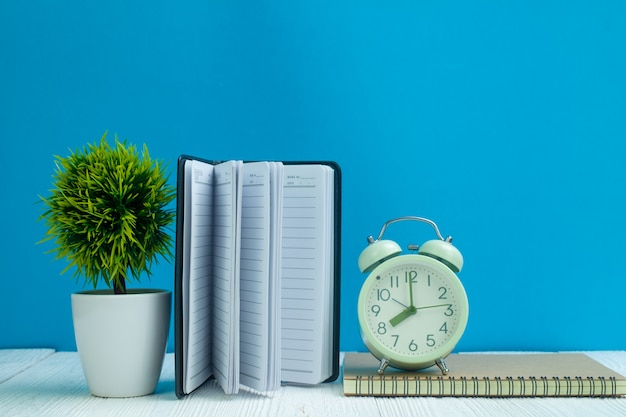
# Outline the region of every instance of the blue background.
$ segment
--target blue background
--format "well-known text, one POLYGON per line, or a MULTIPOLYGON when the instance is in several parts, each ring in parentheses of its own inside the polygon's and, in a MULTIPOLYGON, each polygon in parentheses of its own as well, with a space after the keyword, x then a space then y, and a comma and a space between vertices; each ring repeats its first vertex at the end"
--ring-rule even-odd
MULTIPOLYGON (((624 325, 626 201, 626 3, 622 1, 389 1, 159 1, 33 1, 0 3, 0 123, 3 187, 0 215, 3 248, 0 252, 0 347, 51 347, 61 350, 75 350, 69 294, 84 287, 69 274, 59 275, 66 263, 43 253, 51 247, 35 244, 45 234, 37 195, 49 192, 54 158, 98 139, 106 129, 134 143, 148 143, 152 156, 166 160, 173 171, 178 154, 187 153, 214 159, 334 159, 343 167, 343 207, 341 349, 363 350, 356 318, 356 301, 363 278, 355 263, 368 234, 377 234, 385 220, 406 214, 432 217, 445 235, 452 234, 467 263, 460 276, 466 287, 471 305, 470 322, 457 350, 565 350, 626 348, 624 325)), ((406 245, 435 237, 426 224, 393 224, 386 236, 406 245)), ((173 264, 160 263, 147 286, 173 289, 173 264)))

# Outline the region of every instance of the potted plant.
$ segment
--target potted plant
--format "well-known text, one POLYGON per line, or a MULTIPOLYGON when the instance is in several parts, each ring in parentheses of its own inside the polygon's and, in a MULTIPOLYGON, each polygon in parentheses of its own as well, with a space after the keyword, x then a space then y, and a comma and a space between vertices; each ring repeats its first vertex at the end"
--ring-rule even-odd
POLYGON ((55 259, 65 258, 69 262, 63 273, 74 267, 74 277, 82 278, 95 289, 76 293, 71 295, 73 320, 77 347, 87 383, 93 395, 107 397, 127 397, 151 394, 156 388, 164 358, 169 330, 171 303, 171 292, 162 290, 127 289, 129 281, 139 281, 144 275, 150 278, 152 265, 160 257, 170 261, 172 240, 168 230, 174 219, 174 211, 166 206, 175 198, 175 187, 168 184, 164 166, 160 161, 151 159, 145 144, 141 156, 135 146, 119 141, 116 134, 114 147, 108 144, 106 131, 98 143, 89 144, 65 157, 55 156, 56 167, 53 177, 53 186, 48 197, 40 197, 46 207, 39 220, 45 220, 48 230, 42 242, 53 241, 55 245, 49 252, 56 253, 55 259), (96 289, 101 280, 109 289, 96 289))

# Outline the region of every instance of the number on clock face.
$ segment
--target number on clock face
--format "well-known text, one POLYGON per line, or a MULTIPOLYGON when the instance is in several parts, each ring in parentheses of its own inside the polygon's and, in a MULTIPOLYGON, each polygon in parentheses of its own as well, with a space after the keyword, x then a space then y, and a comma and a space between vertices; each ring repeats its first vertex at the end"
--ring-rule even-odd
POLYGON ((445 278, 444 275, 428 267, 409 264, 398 266, 376 275, 365 300, 367 326, 377 340, 385 347, 402 355, 409 356, 424 355, 439 348, 453 336, 459 325, 457 306, 464 296, 459 293, 459 286, 445 278))

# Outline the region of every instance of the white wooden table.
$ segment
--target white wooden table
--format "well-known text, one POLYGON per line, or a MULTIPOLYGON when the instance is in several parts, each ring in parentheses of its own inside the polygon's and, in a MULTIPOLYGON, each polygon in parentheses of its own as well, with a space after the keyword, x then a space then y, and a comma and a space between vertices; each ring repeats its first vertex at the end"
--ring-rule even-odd
MULTIPOLYGON (((295 416, 299 417, 316 416, 494 416, 626 416, 626 398, 573 398, 559 399, 549 398, 503 399, 469 398, 396 398, 344 397, 341 381, 314 387, 284 386, 268 397, 246 392, 226 397, 214 383, 210 382, 185 399, 178 400, 174 393, 174 356, 167 354, 160 381, 155 394, 150 396, 124 399, 105 399, 91 396, 86 385, 77 353, 40 350, 0 350, 0 417, 27 416, 57 416, 61 417, 84 416, 94 417, 101 416, 132 417, 151 416, 212 416, 295 416)), ((609 367, 626 376, 626 351, 611 352, 584 352, 609 367)))

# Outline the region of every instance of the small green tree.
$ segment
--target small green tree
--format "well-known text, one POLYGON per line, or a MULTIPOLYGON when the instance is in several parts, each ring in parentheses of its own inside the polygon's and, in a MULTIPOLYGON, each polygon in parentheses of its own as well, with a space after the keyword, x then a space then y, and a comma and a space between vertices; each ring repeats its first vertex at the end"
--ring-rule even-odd
POLYGON ((175 217, 174 211, 165 207, 175 198, 175 187, 168 185, 164 165, 156 160, 152 160, 145 144, 141 157, 134 145, 119 141, 115 134, 115 147, 108 145, 106 131, 100 141, 73 152, 67 157, 55 156, 56 165, 50 197, 40 197, 46 206, 45 212, 40 216, 40 220, 45 220, 48 230, 41 242, 54 241, 55 247, 48 252, 56 254, 55 259, 66 258, 69 262, 63 273, 75 266, 74 278, 83 277, 95 288, 101 278, 117 294, 126 293, 126 281, 131 277, 138 281, 144 271, 149 278, 152 262, 158 262, 158 255, 170 261, 172 239, 168 230, 175 217))

